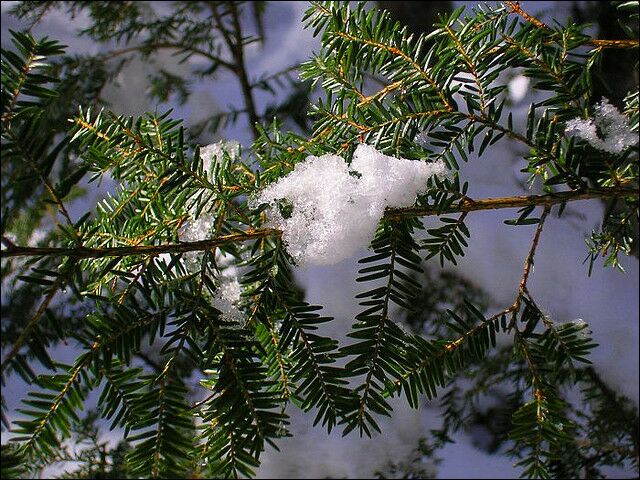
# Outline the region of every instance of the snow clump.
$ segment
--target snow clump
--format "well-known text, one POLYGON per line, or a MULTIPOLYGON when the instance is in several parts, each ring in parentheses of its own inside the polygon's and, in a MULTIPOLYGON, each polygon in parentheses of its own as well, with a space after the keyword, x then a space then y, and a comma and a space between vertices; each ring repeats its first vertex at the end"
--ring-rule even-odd
POLYGON ((523 75, 517 75, 509 81, 508 86, 507 84, 509 96, 514 103, 517 103, 524 99, 524 98, 528 92, 530 83, 529 78, 523 75))
POLYGON ((374 237, 377 225, 387 207, 397 208, 413 206, 416 196, 426 190, 428 180, 432 175, 445 176, 447 172, 444 162, 427 163, 388 156, 379 152, 372 146, 362 144, 357 147, 350 167, 339 155, 308 156, 306 160, 297 164, 291 173, 265 188, 251 203, 253 208, 266 203, 272 205, 270 226, 281 230, 288 251, 298 265, 327 265, 334 264, 352 256, 361 248, 368 246, 374 237))
POLYGON ((223 276, 220 280, 221 282, 214 294, 213 301, 213 306, 222 312, 222 318, 226 320, 240 323, 244 320, 244 315, 238 307, 241 300, 242 289, 240 284, 236 278, 231 278, 227 276, 223 276))
POLYGON ((203 162, 203 169, 211 174, 213 165, 217 162, 222 161, 225 151, 232 159, 240 156, 240 144, 236 141, 220 141, 218 142, 201 147, 200 152, 200 156, 203 162))
MULTIPOLYGON (((220 141, 200 148, 200 154, 203 164, 203 170, 207 172, 210 180, 214 180, 212 176, 213 165, 222 160, 225 152, 232 158, 237 158, 240 154, 240 144, 236 141, 220 141)), ((192 219, 182 228, 180 236, 183 241, 192 242, 209 238, 214 218, 213 214, 203 213, 196 217, 196 204, 189 205, 188 211, 192 219)))
POLYGON ((632 131, 627 117, 621 113, 604 97, 600 103, 595 106, 595 118, 585 120, 578 118, 570 120, 566 124, 565 133, 574 135, 585 140, 595 148, 599 150, 614 154, 619 154, 623 152, 628 148, 638 143, 638 137, 637 133, 632 131), (601 136, 598 135, 599 128, 601 136))

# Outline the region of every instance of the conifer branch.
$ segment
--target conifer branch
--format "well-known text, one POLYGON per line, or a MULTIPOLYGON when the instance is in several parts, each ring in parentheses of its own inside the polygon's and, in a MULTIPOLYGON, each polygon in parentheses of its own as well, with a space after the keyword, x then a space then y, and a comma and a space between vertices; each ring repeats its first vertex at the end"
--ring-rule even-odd
POLYGON ((44 313, 51 303, 53 299, 64 283, 66 275, 60 274, 51 286, 46 296, 40 305, 38 309, 27 323, 18 339, 14 343, 11 349, 2 362, 0 366, 0 373, 3 373, 10 363, 16 356, 27 341, 31 333, 44 313))
MULTIPOLYGON (((588 43, 598 48, 637 48, 639 45, 639 41, 631 39, 617 39, 613 40, 605 39, 591 39, 588 43)), ((505 1, 504 3, 511 8, 511 12, 520 15, 525 20, 540 29, 550 32, 553 30, 543 22, 537 18, 522 9, 519 1, 505 1)))
POLYGON ((240 83, 242 93, 246 109, 249 115, 250 127, 255 140, 259 137, 259 133, 256 124, 259 120, 253 96, 252 87, 247 74, 244 57, 244 48, 242 36, 242 31, 237 7, 233 2, 229 2, 229 6, 233 24, 233 31, 229 32, 225 26, 222 17, 219 12, 217 2, 210 2, 209 5, 212 13, 215 19, 217 28, 221 33, 234 60, 232 66, 232 70, 236 75, 240 83))
POLYGON ((127 47, 120 49, 111 51, 101 55, 102 59, 106 60, 131 53, 141 53, 143 56, 157 50, 178 50, 178 54, 193 54, 201 56, 230 70, 235 72, 235 66, 231 63, 224 60, 223 59, 197 47, 178 43, 168 42, 158 42, 156 43, 139 45, 127 47))
POLYGON ((259 229, 240 233, 232 234, 210 239, 176 244, 154 245, 141 245, 122 247, 94 248, 67 248, 45 247, 38 248, 34 247, 9 247, 2 250, 1 258, 24 256, 61 257, 62 256, 83 259, 90 258, 123 257, 134 255, 155 255, 165 253, 181 253, 207 250, 225 244, 242 242, 253 239, 280 234, 279 230, 271 229, 259 229))
MULTIPOLYGON (((282 233, 275 229, 264 228, 192 242, 160 245, 138 245, 122 247, 94 248, 86 248, 32 247, 9 244, 0 252, 0 258, 19 257, 66 257, 82 259, 90 258, 121 257, 136 255, 155 255, 165 253, 181 253, 206 250, 230 243, 237 243, 273 235, 278 236, 282 233)), ((476 200, 465 198, 457 205, 441 210, 433 206, 415 207, 386 210, 384 220, 397 220, 405 218, 433 216, 448 213, 456 213, 524 207, 529 206, 551 206, 567 202, 600 198, 616 198, 625 197, 636 198, 640 195, 637 189, 624 187, 611 187, 609 188, 562 192, 540 195, 505 197, 476 200)))
POLYGON ((551 206, 567 202, 600 198, 630 197, 638 198, 639 192, 637 188, 617 187, 560 192, 540 195, 517 196, 476 200, 465 198, 459 203, 448 208, 440 210, 433 206, 413 207, 398 209, 390 209, 385 212, 385 219, 396 219, 412 217, 420 217, 438 215, 446 213, 456 213, 486 210, 495 210, 509 208, 520 208, 530 206, 551 206))

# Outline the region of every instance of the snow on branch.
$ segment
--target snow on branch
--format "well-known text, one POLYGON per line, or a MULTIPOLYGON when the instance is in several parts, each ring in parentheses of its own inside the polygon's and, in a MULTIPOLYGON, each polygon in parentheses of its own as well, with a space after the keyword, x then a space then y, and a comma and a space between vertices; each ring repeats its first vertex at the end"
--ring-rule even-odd
POLYGON ((350 167, 341 156, 329 154, 318 157, 310 156, 304 161, 299 163, 290 174, 265 188, 252 202, 254 207, 267 203, 272 206, 270 226, 283 231, 283 239, 289 252, 299 265, 307 264, 324 265, 334 264, 355 254, 358 249, 368 246, 375 234, 377 225, 387 207, 398 208, 413 206, 418 194, 426 190, 428 178, 433 175, 444 176, 447 172, 445 164, 441 161, 430 163, 386 156, 371 146, 362 144, 357 147, 350 167))
POLYGON ((619 154, 638 143, 638 138, 637 133, 632 131, 627 117, 618 111, 616 107, 609 103, 608 99, 603 98, 600 103, 595 106, 595 118, 585 120, 578 118, 570 120, 566 123, 565 134, 572 134, 586 141, 596 149, 613 154, 619 154))

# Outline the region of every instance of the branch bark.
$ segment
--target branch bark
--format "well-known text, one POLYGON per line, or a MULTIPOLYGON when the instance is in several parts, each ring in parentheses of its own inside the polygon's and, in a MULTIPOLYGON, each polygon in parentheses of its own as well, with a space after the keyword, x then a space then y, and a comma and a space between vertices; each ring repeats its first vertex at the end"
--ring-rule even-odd
MULTIPOLYGON (((639 45, 639 41, 632 39, 611 40, 605 39, 591 39, 588 43, 598 48, 637 48, 639 45)), ((505 1, 504 3, 511 8, 511 12, 520 15, 525 20, 538 28, 549 32, 553 32, 553 30, 540 20, 522 9, 519 1, 505 1)))
POLYGON ((243 242, 248 240, 281 234, 277 229, 260 229, 235 234, 227 235, 200 241, 175 244, 153 245, 140 245, 125 247, 91 248, 86 248, 26 247, 16 246, 7 248, 1 251, 1 258, 29 256, 68 257, 82 259, 90 258, 121 257, 136 255, 155 255, 165 253, 181 253, 195 251, 204 251, 225 244, 243 242))
POLYGON ((439 215, 446 213, 456 213, 509 208, 520 208, 530 206, 551 206, 565 202, 602 198, 629 197, 637 198, 639 194, 638 188, 618 187, 560 192, 541 195, 519 196, 496 198, 490 198, 478 200, 465 199, 449 208, 441 210, 431 206, 423 207, 414 207, 399 209, 390 209, 385 212, 385 219, 398 219, 414 217, 439 215))

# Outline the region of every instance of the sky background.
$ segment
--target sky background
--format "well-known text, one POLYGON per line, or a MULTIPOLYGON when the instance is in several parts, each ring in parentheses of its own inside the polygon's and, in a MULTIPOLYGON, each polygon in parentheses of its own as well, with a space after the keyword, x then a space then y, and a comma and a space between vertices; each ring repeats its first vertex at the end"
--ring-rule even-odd
MULTIPOLYGON (((580 318, 589 323, 598 347, 591 357, 595 367, 616 389, 638 403, 638 260, 634 257, 622 259, 626 274, 596 265, 591 277, 587 277, 588 265, 582 263, 587 254, 584 239, 602 218, 602 206, 597 200, 571 203, 563 219, 550 216, 543 231, 529 285, 531 294, 555 321, 564 322, 580 318)), ((280 453, 268 449, 263 455, 258 477, 320 478, 369 477, 388 462, 408 456, 428 430, 440 426, 440 420, 428 406, 413 411, 401 401, 396 403, 393 418, 381 421, 383 434, 370 439, 360 439, 354 434, 342 439, 340 430, 327 436, 326 431, 312 426, 313 415, 299 415, 291 408, 293 438, 279 441, 280 453)), ((490 293, 498 310, 513 302, 535 227, 511 227, 502 222, 514 216, 515 210, 475 212, 467 217, 471 234, 470 246, 455 271, 490 293)), ((256 44, 248 50, 246 62, 252 79, 308 59, 319 48, 319 41, 302 28, 301 18, 308 2, 273 2, 268 4, 265 16, 266 42, 261 46, 256 44)), ((336 318, 325 331, 341 339, 348 331, 359 308, 353 296, 359 288, 355 282, 358 268, 357 259, 367 254, 364 249, 359 255, 332 266, 298 268, 296 274, 307 293, 307 301, 325 306, 326 313, 336 318)), ((461 179, 469 181, 471 198, 496 197, 540 192, 535 189, 525 193, 518 181, 521 165, 517 162, 518 146, 500 141, 481 159, 461 165, 461 179)), ((509 478, 517 476, 510 459, 500 455, 487 455, 475 447, 470 436, 458 435, 456 443, 442 451, 444 460, 437 470, 440 478, 509 478)), ((173 117, 184 117, 188 126, 226 106, 240 105, 241 97, 233 76, 223 73, 216 82, 198 84, 188 104, 176 109, 173 117)), ((146 87, 145 73, 151 68, 135 62, 120 77, 121 88, 111 87, 107 96, 116 112, 135 115, 154 108, 141 93, 146 87)), ((71 22, 63 13, 52 13, 34 31, 36 35, 48 35, 70 46, 68 52, 93 53, 109 48, 78 39, 74 32, 88 21, 82 14, 71 22)), ((525 88, 527 83, 519 79, 513 85, 514 115, 521 123, 531 101, 540 99, 525 88)), ((522 2, 523 8, 544 18, 565 16, 568 2, 522 2)), ((21 27, 6 11, 13 2, 2 2, 2 46, 8 45, 8 29, 21 27)), ((178 73, 184 71, 175 59, 163 53, 155 58, 155 63, 178 73)), ((226 137, 247 144, 250 139, 248 131, 240 126, 225 132, 226 137)), ((17 384, 9 394, 5 391, 10 409, 14 409, 26 390, 17 384)), ((257 95, 258 111, 272 98, 263 95, 257 95)), ((633 478, 632 472, 617 472, 619 477, 633 478)), ((79 216, 87 206, 82 204, 73 214, 79 216)), ((59 354, 71 358, 75 352, 68 350, 59 354)), ((436 220, 431 218, 424 222, 427 227, 436 220)), ((100 192, 90 192, 93 198, 100 192)))

